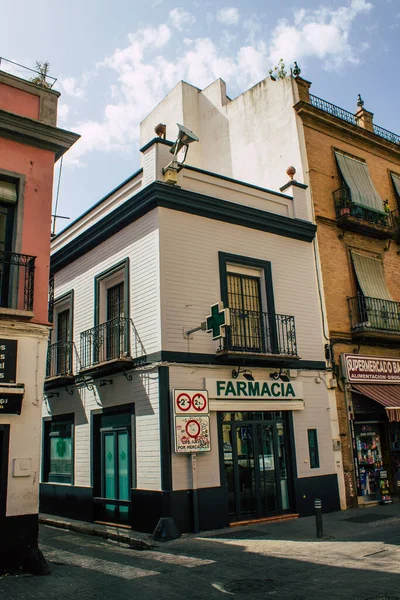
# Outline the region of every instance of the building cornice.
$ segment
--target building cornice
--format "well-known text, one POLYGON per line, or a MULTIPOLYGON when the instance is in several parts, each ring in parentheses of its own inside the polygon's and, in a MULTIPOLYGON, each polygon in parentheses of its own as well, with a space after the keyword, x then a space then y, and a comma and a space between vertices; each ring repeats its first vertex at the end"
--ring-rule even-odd
POLYGON ((19 115, 0 109, 0 137, 6 138, 14 141, 50 151, 54 153, 57 161, 81 136, 75 133, 52 126, 30 118, 19 115))
POLYGON ((316 227, 313 223, 276 214, 204 195, 176 187, 160 182, 154 182, 136 194, 63 247, 51 256, 51 269, 54 273, 69 264, 150 211, 157 207, 162 207, 233 224, 307 242, 311 242, 315 238, 316 227))
POLYGON ((400 159, 400 145, 397 144, 377 135, 371 131, 344 121, 304 101, 299 101, 294 106, 295 111, 302 119, 303 123, 311 128, 328 134, 339 139, 345 139, 353 144, 356 142, 357 145, 366 147, 366 149, 379 155, 388 154, 392 158, 400 159))

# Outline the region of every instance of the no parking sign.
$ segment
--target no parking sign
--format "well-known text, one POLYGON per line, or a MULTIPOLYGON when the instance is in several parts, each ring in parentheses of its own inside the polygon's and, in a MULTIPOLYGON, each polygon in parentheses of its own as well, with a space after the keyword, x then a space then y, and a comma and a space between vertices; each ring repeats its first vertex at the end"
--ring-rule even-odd
POLYGON ((180 453, 207 452, 211 450, 210 433, 210 425, 208 395, 207 390, 179 390, 175 389, 173 393, 175 420, 174 418, 175 432, 175 452, 180 453))

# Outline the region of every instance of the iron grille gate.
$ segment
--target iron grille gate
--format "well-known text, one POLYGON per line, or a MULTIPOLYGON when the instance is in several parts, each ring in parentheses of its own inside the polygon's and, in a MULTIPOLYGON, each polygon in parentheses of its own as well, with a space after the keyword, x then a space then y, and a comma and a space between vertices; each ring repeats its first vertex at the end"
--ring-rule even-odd
POLYGON ((266 344, 263 335, 261 305, 260 282, 259 277, 254 277, 237 274, 228 274, 228 305, 232 309, 231 314, 230 343, 233 348, 241 349, 247 351, 254 351, 261 352, 266 344))

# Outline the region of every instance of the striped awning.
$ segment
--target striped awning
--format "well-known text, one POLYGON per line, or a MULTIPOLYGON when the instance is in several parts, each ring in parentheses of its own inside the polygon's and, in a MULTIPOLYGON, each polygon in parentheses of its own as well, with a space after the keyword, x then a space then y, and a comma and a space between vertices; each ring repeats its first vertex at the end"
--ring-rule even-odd
POLYGON ((371 399, 380 404, 385 408, 389 421, 394 422, 392 421, 400 422, 400 385, 384 384, 353 384, 351 387, 352 392, 363 395, 371 399))
POLYGON ((370 175, 368 167, 366 163, 348 156, 339 152, 335 152, 338 165, 344 180, 350 190, 351 198, 352 202, 359 205, 381 212, 385 212, 382 198, 379 195, 375 188, 370 175))
POLYGON ((355 271, 359 285, 364 296, 372 298, 393 301, 393 299, 387 287, 384 274, 383 263, 381 260, 367 256, 352 250, 351 254, 355 271))
POLYGON ((392 180, 397 194, 400 199, 400 176, 393 173, 391 173, 392 180))
POLYGON ((0 180, 0 201, 15 204, 17 201, 17 189, 16 184, 8 181, 0 180))

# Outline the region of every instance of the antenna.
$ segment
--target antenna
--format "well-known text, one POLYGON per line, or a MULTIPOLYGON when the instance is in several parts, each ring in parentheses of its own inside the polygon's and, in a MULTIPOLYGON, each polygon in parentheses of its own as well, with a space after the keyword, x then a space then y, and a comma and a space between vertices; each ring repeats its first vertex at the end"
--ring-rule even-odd
POLYGON ((57 215, 58 204, 60 187, 61 177, 62 172, 63 160, 64 156, 61 157, 60 166, 58 180, 56 196, 55 207, 54 214, 51 215, 53 219, 52 229, 51 234, 51 238, 55 237, 56 233, 55 231, 56 229, 56 221, 58 218, 61 219, 65 219, 69 220, 71 218, 65 216, 57 215))

